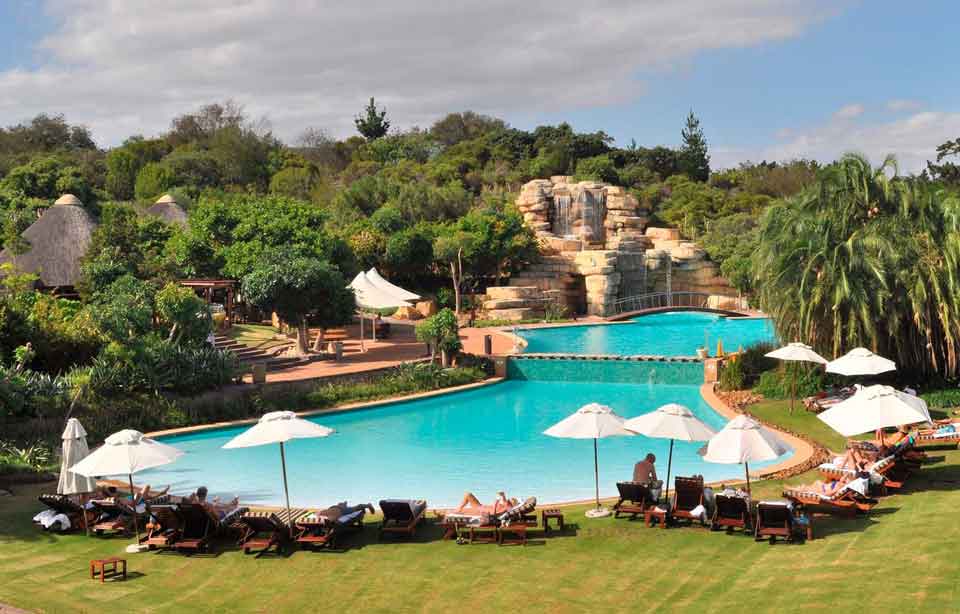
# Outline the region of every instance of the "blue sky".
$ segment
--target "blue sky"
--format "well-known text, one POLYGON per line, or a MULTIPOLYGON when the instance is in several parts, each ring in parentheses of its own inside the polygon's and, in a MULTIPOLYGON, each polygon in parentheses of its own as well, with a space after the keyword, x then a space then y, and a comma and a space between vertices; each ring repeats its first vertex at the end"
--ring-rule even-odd
POLYGON ((471 108, 499 116, 521 128, 566 120, 582 131, 604 130, 624 145, 634 137, 640 145, 675 144, 688 108, 699 114, 718 167, 749 159, 807 157, 829 159, 848 149, 860 149, 875 158, 893 151, 908 170, 919 170, 939 142, 960 136, 960 87, 949 71, 958 48, 954 31, 960 9, 952 2, 860 2, 683 0, 670 7, 632 2, 580 14, 572 3, 566 19, 555 20, 542 10, 557 3, 503 13, 486 3, 455 8, 411 1, 392 16, 386 4, 376 7, 384 23, 369 23, 370 6, 330 9, 305 0, 294 8, 268 0, 250 0, 241 6, 211 0, 173 12, 150 3, 50 0, 0 3, 0 123, 10 124, 41 112, 64 112, 69 120, 90 124, 102 146, 112 145, 127 134, 162 132, 172 116, 208 102, 234 98, 254 114, 267 116, 280 136, 291 141, 305 125, 321 126, 339 137, 351 133, 351 117, 369 94, 384 102, 396 126, 427 125, 445 111, 471 108), (370 33, 362 37, 354 24, 370 33))

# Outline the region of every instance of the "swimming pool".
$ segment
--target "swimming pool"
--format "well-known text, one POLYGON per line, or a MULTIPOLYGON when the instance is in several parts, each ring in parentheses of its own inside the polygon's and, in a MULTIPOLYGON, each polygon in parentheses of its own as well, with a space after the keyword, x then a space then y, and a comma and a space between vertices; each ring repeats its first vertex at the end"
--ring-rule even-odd
MULTIPOLYGON (((583 361, 523 360, 526 379, 512 379, 502 383, 436 397, 317 417, 313 420, 338 431, 330 438, 292 441, 286 448, 292 505, 321 507, 338 501, 365 502, 388 498, 425 498, 431 506, 455 505, 467 489, 486 500, 502 488, 514 497, 537 496, 542 503, 592 498, 593 494, 593 447, 589 441, 554 439, 541 432, 590 401, 608 404, 624 418, 646 413, 667 402, 681 402, 716 429, 726 422, 700 398, 698 383, 665 383, 689 378, 681 366, 664 363, 661 371, 653 363, 632 363, 640 370, 635 380, 647 383, 623 383, 622 373, 613 381, 570 381, 583 361)), ((278 445, 222 451, 221 446, 247 427, 237 427, 161 438, 187 452, 172 465, 139 474, 140 480, 153 486, 171 484, 174 492, 188 492, 205 484, 213 494, 226 498, 237 495, 247 504, 279 504, 283 502, 278 445)), ((616 495, 615 481, 631 478, 633 464, 649 451, 658 456, 657 470, 665 476, 668 441, 635 436, 604 439, 599 445, 601 495, 616 495)), ((742 475, 742 467, 704 463, 696 453, 703 443, 675 443, 673 475, 703 474, 708 481, 742 475)))
POLYGON ((775 342, 775 334, 770 320, 766 318, 730 318, 710 313, 682 311, 655 314, 638 317, 626 323, 566 326, 562 327, 518 330, 518 334, 528 342, 526 352, 545 353, 682 356, 694 356, 699 347, 708 347, 712 355, 719 339, 727 351, 735 350, 740 346, 747 347, 758 342, 775 342))

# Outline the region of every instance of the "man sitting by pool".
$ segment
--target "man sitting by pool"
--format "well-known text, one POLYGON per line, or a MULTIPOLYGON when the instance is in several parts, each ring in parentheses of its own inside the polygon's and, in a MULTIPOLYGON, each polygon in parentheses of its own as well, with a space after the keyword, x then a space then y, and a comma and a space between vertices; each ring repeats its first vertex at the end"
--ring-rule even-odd
POLYGON ((643 461, 637 462, 635 465, 633 475, 633 482, 647 485, 650 490, 653 497, 658 501, 662 487, 662 480, 658 480, 655 466, 656 458, 653 453, 648 453, 643 461))

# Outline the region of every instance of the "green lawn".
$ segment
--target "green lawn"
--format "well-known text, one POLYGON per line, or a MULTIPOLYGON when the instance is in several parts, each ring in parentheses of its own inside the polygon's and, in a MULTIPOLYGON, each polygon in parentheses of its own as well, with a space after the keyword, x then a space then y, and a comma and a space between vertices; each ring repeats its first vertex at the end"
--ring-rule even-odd
POLYGON ((286 338, 275 338, 277 331, 272 326, 256 324, 235 324, 227 331, 227 336, 234 339, 242 344, 252 348, 267 350, 290 344, 290 340, 286 338))
MULTIPOLYGON (((286 558, 253 559, 223 543, 216 557, 196 557, 151 553, 127 556, 133 576, 127 581, 104 586, 88 579, 88 560, 122 554, 126 540, 43 534, 29 523, 40 487, 17 488, 16 496, 0 498, 0 603, 55 612, 96 611, 181 612, 185 610, 241 612, 333 609, 360 612, 469 612, 692 611, 840 611, 847 610, 940 612, 957 611, 960 527, 955 514, 960 504, 960 451, 932 451, 935 460, 910 479, 903 493, 886 498, 868 517, 853 519, 816 518, 817 540, 800 545, 767 545, 741 535, 728 535, 695 528, 657 529, 626 520, 585 519, 582 507, 567 508, 567 520, 577 525, 573 533, 545 539, 538 534, 528 547, 470 546, 440 540, 437 527, 425 526, 416 542, 378 543, 372 523, 339 553, 297 552, 286 558)), ((812 413, 775 414, 793 429, 822 434, 812 413)), ((778 498, 783 482, 763 481, 754 484, 755 498, 778 498)), ((816 478, 810 473, 787 481, 795 485, 816 478)), ((776 412, 774 403, 753 410, 776 412)))
POLYGON ((746 408, 753 414, 762 420, 774 425, 781 426, 790 431, 804 433, 833 451, 842 451, 845 447, 846 439, 817 418, 815 414, 807 410, 798 402, 791 414, 789 410, 789 400, 764 400, 746 408))

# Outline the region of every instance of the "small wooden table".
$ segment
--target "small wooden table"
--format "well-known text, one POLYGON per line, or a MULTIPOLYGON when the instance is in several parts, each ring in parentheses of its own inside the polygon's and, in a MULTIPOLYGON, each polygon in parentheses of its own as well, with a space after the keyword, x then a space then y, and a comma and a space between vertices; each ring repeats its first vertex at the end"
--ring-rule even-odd
POLYGON ((541 516, 544 534, 549 534, 551 530, 550 523, 549 524, 550 519, 555 519, 557 522, 559 531, 563 532, 565 528, 564 519, 564 515, 560 509, 552 508, 542 510, 541 516))
POLYGON ((112 578, 121 575, 124 580, 127 578, 126 560, 118 557, 110 557, 112 558, 90 560, 90 575, 91 579, 95 579, 98 573, 102 583, 104 582, 108 572, 112 578))
POLYGON ((649 508, 645 511, 644 516, 645 524, 649 527, 653 526, 653 521, 655 520, 660 522, 662 528, 667 529, 667 512, 664 510, 659 510, 655 508, 649 508))

